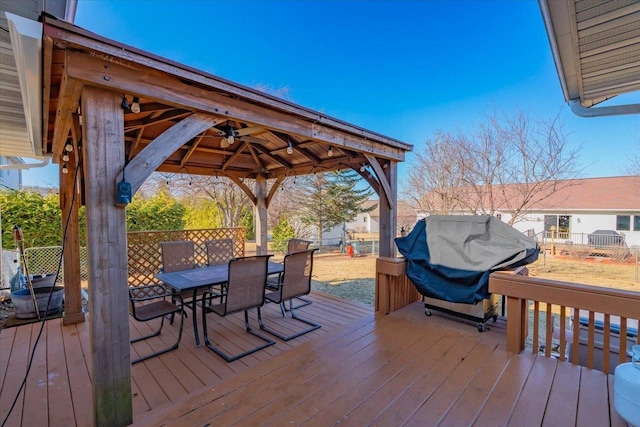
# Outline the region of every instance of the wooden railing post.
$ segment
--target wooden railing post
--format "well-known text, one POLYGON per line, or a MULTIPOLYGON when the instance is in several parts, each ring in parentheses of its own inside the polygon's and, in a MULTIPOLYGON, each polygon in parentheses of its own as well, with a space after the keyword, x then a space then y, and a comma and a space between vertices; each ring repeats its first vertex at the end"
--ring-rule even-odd
POLYGON ((506 298, 508 318, 507 325, 507 351, 514 353, 520 353, 525 347, 525 341, 527 333, 528 317, 527 300, 508 296, 506 298))
POLYGON ((376 295, 375 308, 377 313, 388 314, 412 303, 420 299, 420 295, 413 284, 406 275, 406 260, 402 258, 378 257, 376 264, 376 295))

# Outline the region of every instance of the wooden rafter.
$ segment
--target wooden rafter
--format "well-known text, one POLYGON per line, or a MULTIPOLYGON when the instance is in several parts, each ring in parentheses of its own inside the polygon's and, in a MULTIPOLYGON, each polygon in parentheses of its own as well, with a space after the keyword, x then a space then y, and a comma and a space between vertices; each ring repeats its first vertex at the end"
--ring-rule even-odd
MULTIPOLYGON (((159 167, 169 155, 182 146, 185 142, 199 134, 205 130, 221 122, 220 118, 209 115, 200 113, 196 113, 184 119, 167 130, 150 143, 133 158, 126 167, 127 172, 126 179, 131 185, 133 195, 136 192, 149 175, 159 167)), ((125 179, 124 171, 118 175, 118 180, 125 179)))
POLYGON ((187 152, 180 161, 180 164, 183 168, 187 162, 202 140, 203 139, 202 134, 195 139, 195 140, 187 152))
POLYGON ((193 113, 182 109, 172 109, 167 111, 163 112, 158 115, 155 113, 144 119, 126 122, 125 131, 126 132, 168 121, 172 121, 175 122, 193 113))

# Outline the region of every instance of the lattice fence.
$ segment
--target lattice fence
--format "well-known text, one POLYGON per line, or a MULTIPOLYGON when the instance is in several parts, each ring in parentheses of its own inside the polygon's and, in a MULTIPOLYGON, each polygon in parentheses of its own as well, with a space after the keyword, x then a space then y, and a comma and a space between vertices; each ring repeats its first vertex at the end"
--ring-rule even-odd
MULTIPOLYGON (((233 243, 233 249, 234 257, 241 257, 245 255, 245 240, 246 232, 245 228, 222 228, 218 229, 183 230, 175 231, 128 232, 128 284, 134 286, 160 283, 152 276, 162 268, 160 241, 190 240, 194 242, 196 264, 207 265, 207 253, 204 241, 214 239, 231 239, 233 243)), ((57 272, 62 250, 61 246, 26 248, 25 253, 30 275, 43 275, 57 272)), ((81 265, 81 280, 88 280, 86 247, 80 247, 81 265)), ((64 282, 62 267, 57 282, 64 282)))
MULTIPOLYGON (((62 254, 62 246, 51 246, 49 247, 33 247, 25 249, 25 255, 27 262, 29 274, 35 276, 40 275, 53 274, 57 272, 62 254)), ((81 280, 87 280, 88 276, 87 267, 87 252, 86 247, 80 247, 81 280)), ((64 271, 61 264, 60 274, 57 279, 58 283, 64 283, 64 271)))
POLYGON ((152 276, 159 271, 162 265, 160 243, 166 241, 190 240, 194 242, 195 248, 195 262, 201 265, 207 265, 207 257, 205 241, 213 239, 233 239, 234 257, 242 257, 245 253, 245 240, 246 230, 242 228, 222 228, 218 229, 209 229, 170 231, 136 232, 128 233, 128 278, 130 286, 146 285, 160 282, 152 276))

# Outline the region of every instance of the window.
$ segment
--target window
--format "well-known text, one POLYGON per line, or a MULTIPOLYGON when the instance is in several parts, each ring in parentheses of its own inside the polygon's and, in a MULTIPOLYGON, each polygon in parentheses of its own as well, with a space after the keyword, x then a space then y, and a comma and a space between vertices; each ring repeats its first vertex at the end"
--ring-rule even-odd
POLYGON ((571 223, 571 215, 544 215, 544 229, 547 233, 548 236, 550 236, 551 226, 555 227, 556 236, 560 238, 569 238, 570 229, 571 223))
POLYGON ((617 216, 616 217, 616 230, 623 231, 629 231, 630 229, 630 215, 619 215, 617 216))
POLYGON ((634 215, 633 230, 634 231, 640 231, 640 215, 634 215))
POLYGON ((550 231, 552 226, 556 227, 556 231, 557 229, 557 215, 545 215, 544 218, 544 230, 548 232, 550 231))

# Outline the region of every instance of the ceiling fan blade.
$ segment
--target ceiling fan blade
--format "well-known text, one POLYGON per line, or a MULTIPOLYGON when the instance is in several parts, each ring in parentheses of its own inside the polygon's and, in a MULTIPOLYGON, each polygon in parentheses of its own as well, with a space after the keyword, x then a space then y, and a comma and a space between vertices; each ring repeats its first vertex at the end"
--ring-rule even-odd
POLYGON ((266 132, 266 129, 262 127, 258 126, 253 126, 251 127, 241 128, 234 131, 235 136, 244 136, 263 133, 266 132))
POLYGON ((243 136, 238 139, 240 139, 243 141, 244 141, 256 144, 267 144, 271 141, 269 141, 265 139, 258 138, 251 136, 243 136))

